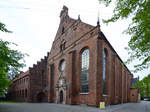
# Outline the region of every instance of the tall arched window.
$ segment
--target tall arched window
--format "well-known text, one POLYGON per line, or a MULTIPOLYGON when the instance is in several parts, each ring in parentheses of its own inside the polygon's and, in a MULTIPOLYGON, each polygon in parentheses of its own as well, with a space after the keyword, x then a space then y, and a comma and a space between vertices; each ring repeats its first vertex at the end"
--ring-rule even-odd
POLYGON ((81 93, 88 93, 88 78, 89 64, 89 49, 86 49, 82 52, 81 57, 81 93))
POLYGON ((107 94, 106 85, 106 69, 107 55, 107 51, 108 50, 104 49, 103 58, 103 94, 107 94))

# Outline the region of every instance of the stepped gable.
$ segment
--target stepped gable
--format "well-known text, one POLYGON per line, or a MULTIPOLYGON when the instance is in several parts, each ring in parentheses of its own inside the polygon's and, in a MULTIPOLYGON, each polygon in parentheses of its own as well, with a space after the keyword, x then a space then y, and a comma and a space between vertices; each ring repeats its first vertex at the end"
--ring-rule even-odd
POLYGON ((52 46, 50 54, 51 54, 50 57, 52 57, 58 53, 60 52, 60 47, 63 42, 67 43, 66 44, 66 48, 79 39, 82 38, 83 35, 90 31, 94 28, 95 28, 95 27, 86 23, 82 22, 82 21, 79 16, 78 19, 74 19, 70 17, 69 18, 68 12, 68 8, 65 6, 64 6, 60 14, 60 23, 54 40, 52 46))

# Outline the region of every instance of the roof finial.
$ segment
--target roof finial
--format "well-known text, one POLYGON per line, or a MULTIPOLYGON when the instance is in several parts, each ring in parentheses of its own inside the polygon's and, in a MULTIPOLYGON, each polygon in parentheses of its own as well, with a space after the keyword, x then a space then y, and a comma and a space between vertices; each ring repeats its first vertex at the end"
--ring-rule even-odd
POLYGON ((97 26, 101 27, 100 26, 99 17, 99 12, 98 10, 98 15, 97 26))
POLYGON ((68 15, 68 8, 64 5, 61 11, 60 16, 61 17, 69 16, 68 15))

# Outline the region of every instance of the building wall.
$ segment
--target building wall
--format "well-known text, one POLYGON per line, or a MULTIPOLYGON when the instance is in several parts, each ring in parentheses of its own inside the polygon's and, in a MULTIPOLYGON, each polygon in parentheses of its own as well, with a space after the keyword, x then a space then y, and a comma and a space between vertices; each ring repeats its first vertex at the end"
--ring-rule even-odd
POLYGON ((35 63, 32 68, 29 68, 30 74, 30 98, 31 102, 47 102, 47 90, 44 89, 47 87, 47 82, 46 78, 47 80, 46 74, 47 70, 46 66, 47 68, 47 58, 46 56, 43 60, 42 58, 40 62, 37 62, 36 66, 35 63), (43 98, 40 97, 45 97, 43 98))
MULTIPOLYGON (((100 96, 98 95, 99 98, 96 99, 100 99, 98 101, 99 104, 99 101, 105 101, 107 105, 108 104, 116 104, 125 102, 129 101, 126 99, 128 99, 130 91, 129 92, 130 86, 130 78, 129 78, 131 74, 129 70, 123 65, 123 63, 118 56, 110 46, 107 42, 102 39, 97 41, 101 43, 98 45, 102 46, 101 50, 100 47, 97 53, 100 54, 98 57, 101 57, 99 61, 101 61, 98 66, 100 66, 101 71, 98 72, 100 72, 100 76, 101 78, 97 78, 98 82, 101 82, 101 84, 100 88, 96 88, 101 91, 100 96), (102 92, 102 68, 103 62, 102 58, 103 53, 104 49, 107 49, 107 64, 106 71, 107 89, 107 95, 103 95, 102 92), (101 51, 101 55, 100 53, 101 51)), ((99 84, 100 83, 96 84, 99 85, 99 84)))
MULTIPOLYGON (((59 64, 62 59, 64 59, 66 62, 66 68, 64 72, 65 76, 65 78, 66 82, 70 82, 72 84, 69 86, 69 90, 67 87, 66 90, 68 95, 66 96, 69 97, 66 102, 74 103, 73 102, 78 104, 92 102, 94 103, 96 99, 96 90, 92 88, 95 86, 96 86, 96 75, 95 70, 96 72, 96 60, 93 58, 92 57, 94 56, 94 52, 93 51, 95 46, 92 47, 96 41, 94 40, 96 39, 91 39, 87 41, 81 44, 81 43, 77 45, 72 49, 67 51, 63 51, 63 53, 58 55, 52 60, 55 66, 54 75, 55 73, 54 83, 54 88, 55 86, 56 85, 59 79, 59 73, 60 75, 59 68, 59 64), (81 61, 81 51, 86 47, 88 47, 90 51, 90 65, 95 65, 95 66, 90 66, 89 73, 93 75, 89 75, 89 93, 88 95, 84 94, 80 94, 80 73, 81 69, 80 69, 81 64, 80 59, 81 61)), ((56 100, 56 95, 54 92, 54 99, 56 100)), ((56 91, 56 88, 53 90, 56 91)), ((80 40, 79 42, 81 42, 80 40)), ((50 61, 49 63, 51 63, 50 61)), ((50 68, 49 69, 50 71, 50 68)), ((50 82, 49 83, 50 85, 50 82)), ((51 91, 51 88, 50 89, 51 91)))
POLYGON ((46 102, 48 101, 47 96, 48 92, 47 87, 47 74, 46 76, 47 68, 47 57, 43 57, 45 58, 40 60, 42 61, 37 62, 37 64, 34 64, 32 68, 30 67, 28 71, 24 73, 22 73, 16 78, 12 80, 12 83, 9 88, 8 93, 9 98, 12 100, 27 102, 46 102))
POLYGON ((130 91, 130 102, 138 102, 138 89, 136 88, 131 88, 130 91))
POLYGON ((131 74, 127 67, 125 66, 120 58, 101 31, 99 24, 95 27, 82 22, 79 17, 76 21, 68 16, 68 10, 65 6, 61 12, 60 19, 60 25, 59 27, 48 58, 48 88, 49 86, 48 101, 53 102, 60 103, 60 91, 63 91, 63 95, 64 99, 62 103, 73 104, 78 104, 99 105, 99 101, 103 101, 107 104, 115 104, 127 102, 129 101, 130 89, 130 76, 131 74), (89 77, 89 90, 88 94, 81 94, 80 90, 81 82, 80 80, 81 76, 81 53, 85 48, 89 48, 90 54, 89 77), (106 86, 107 94, 103 96, 103 83, 102 79, 103 69, 103 53, 105 49, 107 50, 106 73, 106 86), (63 73, 60 72, 59 68, 61 60, 65 60, 66 64, 65 69, 63 73), (64 80, 63 84, 67 86, 60 87, 59 80, 64 80), (59 47, 65 43, 63 50, 59 47), (63 33, 61 32, 63 27, 63 33))
POLYGON ((16 78, 12 81, 12 85, 9 87, 8 92, 8 96, 10 100, 22 101, 26 102, 29 101, 29 90, 30 84, 29 80, 30 82, 29 71, 28 71, 24 73, 22 72, 18 78, 16 78))

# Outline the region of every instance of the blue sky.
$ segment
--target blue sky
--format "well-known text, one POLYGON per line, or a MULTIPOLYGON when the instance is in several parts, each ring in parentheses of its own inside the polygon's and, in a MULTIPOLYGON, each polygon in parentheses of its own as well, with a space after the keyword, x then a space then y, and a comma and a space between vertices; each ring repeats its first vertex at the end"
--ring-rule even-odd
MULTIPOLYGON (((119 21, 116 23, 112 23, 108 25, 103 24, 102 22, 102 18, 105 19, 111 17, 112 13, 113 6, 112 4, 110 8, 105 8, 103 4, 99 4, 98 0, 43 0, 0 0, 0 21, 6 24, 7 28, 8 29, 14 32, 10 34, 0 32, 0 37, 5 40, 8 40, 12 42, 14 42, 19 45, 17 46, 10 46, 14 49, 17 49, 24 53, 26 53, 30 55, 30 56, 25 58, 25 59, 27 66, 22 70, 25 71, 34 64, 35 64, 49 52, 51 48, 52 43, 55 37, 56 32, 59 25, 59 15, 63 5, 66 5, 69 9, 69 16, 76 19, 80 13, 81 20, 87 23, 95 26, 97 22, 98 14, 99 13, 101 25, 101 29, 104 33, 111 44, 124 62, 127 59, 128 55, 127 51, 123 48, 126 47, 129 40, 129 36, 121 33, 126 29, 127 29, 129 22, 130 24, 130 19, 121 21, 119 21)), ((139 75, 141 79, 143 76, 147 75, 148 71, 149 70, 145 70, 135 74, 134 76, 136 77, 139 75)), ((133 68, 133 65, 128 66, 128 68, 131 69, 133 68)))

